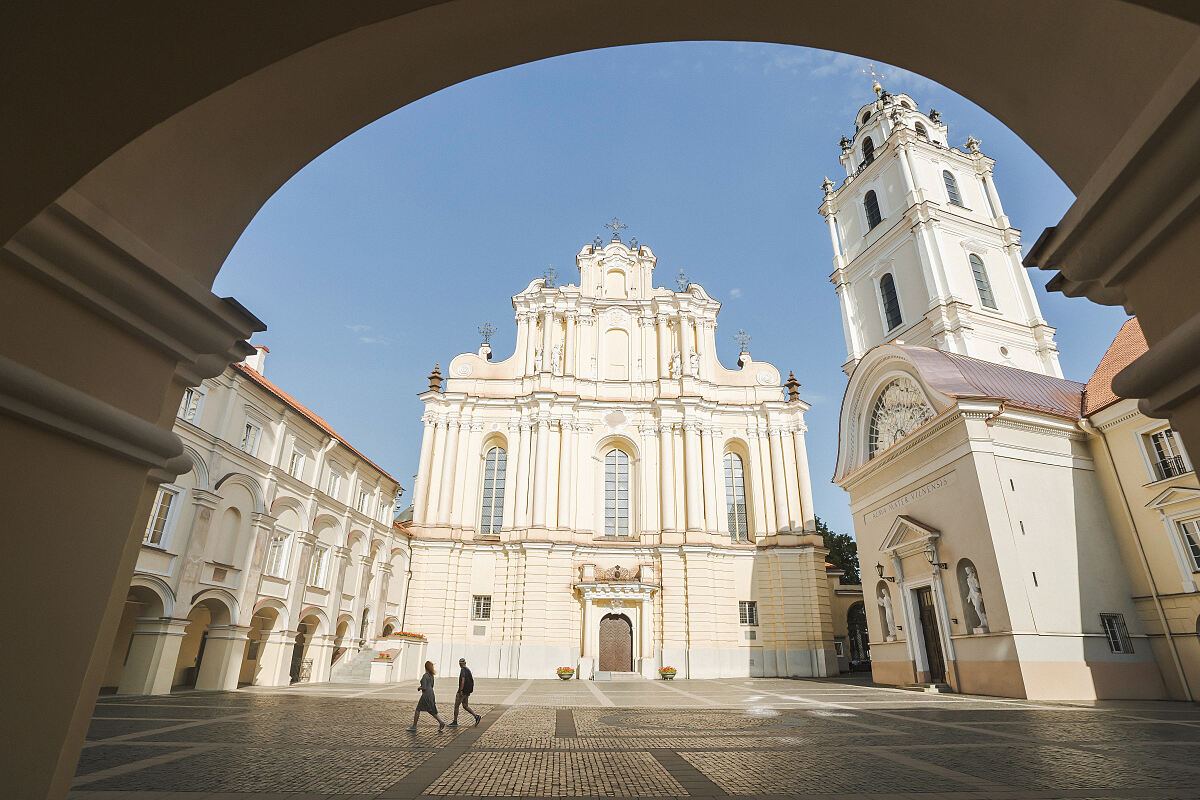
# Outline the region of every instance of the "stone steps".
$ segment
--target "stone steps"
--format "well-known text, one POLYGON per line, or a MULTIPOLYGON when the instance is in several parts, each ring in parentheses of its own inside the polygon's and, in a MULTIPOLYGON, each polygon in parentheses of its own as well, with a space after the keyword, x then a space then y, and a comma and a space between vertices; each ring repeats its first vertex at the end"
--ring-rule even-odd
POLYGON ((371 664, 380 651, 365 647, 357 653, 350 656, 343 656, 331 671, 330 683, 369 683, 371 674, 371 664))

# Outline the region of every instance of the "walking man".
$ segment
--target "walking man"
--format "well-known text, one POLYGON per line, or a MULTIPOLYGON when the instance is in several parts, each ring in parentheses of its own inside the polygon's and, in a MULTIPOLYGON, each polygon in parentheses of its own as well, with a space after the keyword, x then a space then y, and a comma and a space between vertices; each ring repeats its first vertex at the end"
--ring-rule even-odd
POLYGON ((481 716, 473 711, 469 706, 469 699, 474 687, 472 671, 467 667, 465 658, 459 658, 460 671, 458 691, 456 695, 452 722, 449 723, 449 727, 456 727, 460 706, 474 717, 476 726, 480 724, 481 716))

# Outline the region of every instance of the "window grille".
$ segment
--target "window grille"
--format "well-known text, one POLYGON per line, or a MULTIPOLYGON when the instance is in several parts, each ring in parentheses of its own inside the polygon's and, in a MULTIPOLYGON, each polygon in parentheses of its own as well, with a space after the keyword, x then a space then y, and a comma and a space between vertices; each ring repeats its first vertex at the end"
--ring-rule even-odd
POLYGON ((480 532, 484 534, 498 534, 502 528, 506 465, 506 451, 499 447, 493 447, 487 453, 484 466, 480 532))
POLYGON ((877 198, 874 191, 868 191, 864 198, 864 206, 867 217, 868 227, 869 231, 881 223, 882 218, 877 198))
POLYGON ((1179 523, 1179 528, 1183 537, 1185 546, 1191 560, 1193 571, 1200 571, 1200 519, 1193 519, 1179 523))
POLYGON ((158 546, 162 545, 167 528, 171 510, 176 497, 176 492, 159 487, 153 511, 143 538, 144 543, 158 546))
POLYGON ((865 166, 871 164, 874 159, 874 144, 870 136, 864 138, 862 145, 862 157, 863 155, 862 165, 865 166))
POLYGON ((1128 634, 1123 615, 1114 613, 1100 613, 1100 618, 1103 630, 1108 642, 1111 652, 1123 654, 1132 654, 1134 651, 1132 643, 1128 634))
POLYGON ((490 595, 474 595, 472 601, 472 620, 491 620, 491 601, 492 599, 490 595))
POLYGON ((992 309, 997 309, 997 307, 987 274, 983 263, 980 257, 975 254, 969 254, 969 261, 982 305, 992 309))
POLYGON ((949 170, 943 170, 943 177, 949 202, 954 205, 962 207, 963 205, 956 179, 949 170))
POLYGON ((889 272, 880 279, 880 291, 885 313, 887 328, 890 331, 900 326, 903 322, 898 301, 898 297, 893 276, 889 272))
POLYGON ((1166 428, 1149 436, 1150 450, 1154 468, 1155 478, 1159 480, 1178 476, 1184 474, 1190 470, 1184 460, 1181 449, 1171 428, 1166 428))
POLYGON ((629 456, 621 450, 614 449, 609 451, 605 459, 605 534, 609 536, 630 536, 630 527, 629 503, 630 497, 629 456))
POLYGON ((725 484, 725 494, 727 505, 728 528, 733 541, 749 541, 749 533, 743 462, 737 453, 727 453, 724 458, 725 484))
POLYGON ((244 427, 243 438, 241 444, 241 449, 245 452, 251 455, 256 455, 262 430, 262 427, 252 422, 246 422, 244 427))
POLYGON ((740 624, 758 626, 757 601, 739 601, 739 618, 740 624))

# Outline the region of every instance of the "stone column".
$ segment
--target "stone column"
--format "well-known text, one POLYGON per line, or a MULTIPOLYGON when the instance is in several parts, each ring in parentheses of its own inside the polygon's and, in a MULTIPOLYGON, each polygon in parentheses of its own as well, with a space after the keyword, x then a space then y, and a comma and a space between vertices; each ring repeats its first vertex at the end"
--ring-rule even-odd
POLYGON ((469 426, 469 433, 465 450, 465 473, 457 496, 461 501, 454 504, 450 521, 452 526, 474 530, 478 530, 480 509, 481 468, 486 454, 482 452, 483 422, 471 422, 469 426))
POLYGON ((669 362, 671 354, 670 342, 671 334, 668 315, 660 312, 655 318, 657 325, 658 350, 657 373, 660 379, 669 377, 669 362))
POLYGON ((542 313, 543 322, 542 329, 542 372, 551 372, 551 362, 550 358, 553 344, 553 328, 555 315, 553 309, 547 308, 542 313))
POLYGON ((418 464, 418 471, 413 494, 413 522, 418 525, 426 524, 425 511, 428 495, 428 488, 431 481, 431 471, 432 449, 435 432, 434 424, 430 416, 427 414, 422 416, 423 432, 418 464))
POLYGON ((549 427, 549 418, 540 414, 537 419, 535 432, 536 450, 533 480, 533 505, 532 526, 538 528, 545 528, 547 516, 548 470, 548 454, 550 434, 549 427))
POLYGON ((681 314, 679 318, 680 348, 681 362, 680 366, 681 374, 686 375, 692 375, 691 366, 691 354, 695 347, 695 341, 693 321, 689 315, 681 314))
POLYGON ((176 595, 182 597, 192 597, 197 591, 208 546, 208 537, 211 525, 212 514, 220 502, 220 496, 212 492, 193 488, 191 492, 194 507, 190 529, 181 547, 172 549, 182 554, 182 568, 176 595))
POLYGON ((816 531, 810 472, 807 456, 805 436, 806 428, 802 426, 792 433, 797 469, 797 479, 801 509, 800 513, 803 531, 816 531))
POLYGON ((654 665, 647 662, 652 662, 654 657, 653 646, 653 605, 651 597, 645 597, 639 604, 640 653, 640 657, 643 661, 643 675, 647 675, 646 669, 652 669, 654 665))
POLYGON ((189 620, 169 618, 141 618, 137 621, 117 692, 122 695, 153 695, 170 693, 179 651, 189 620))
POLYGON ((209 626, 195 689, 200 690, 230 691, 237 688, 238 680, 247 644, 250 627, 234 625, 209 626))
MULTIPOLYGON (((264 631, 259 646, 258 671, 253 685, 268 686, 288 686, 290 682, 290 664, 297 631, 284 628, 264 631)), ((286 624, 285 620, 280 619, 276 624, 286 624)))
POLYGON ((523 373, 528 374, 532 374, 534 370, 535 355, 535 351, 538 345, 537 340, 537 327, 536 322, 537 316, 535 312, 526 312, 519 317, 523 322, 525 334, 525 360, 523 373))
POLYGON ((576 340, 577 336, 578 312, 572 310, 565 313, 566 323, 564 354, 564 375, 576 375, 577 354, 576 350, 577 344, 576 340))
POLYGON ((676 530, 675 500, 676 496, 676 473, 674 465, 674 424, 666 423, 658 427, 660 454, 660 462, 659 479, 661 531, 676 530))
POLYGON ((313 640, 309 647, 309 654, 312 660, 312 668, 310 682, 315 683, 327 682, 330 677, 332 655, 334 651, 334 637, 330 635, 321 635, 312 637, 313 640))
POLYGON ((701 446, 702 460, 701 467, 704 496, 705 529, 710 532, 716 531, 717 525, 716 490, 715 481, 713 451, 714 445, 712 431, 708 425, 702 429, 701 438, 701 446))
MULTIPOLYGON (((334 566, 336 573, 336 578, 333 584, 333 604, 330 610, 333 623, 336 628, 338 618, 342 612, 342 607, 347 568, 349 563, 350 550, 342 546, 333 546, 331 550, 331 557, 336 560, 334 566)), ((350 638, 349 630, 346 639, 350 638)))
POLYGON ((748 513, 750 517, 751 534, 760 536, 768 532, 767 520, 765 511, 768 498, 765 489, 763 474, 763 468, 760 449, 760 432, 752 430, 748 432, 749 457, 748 513))
POLYGON ((772 427, 768 429, 771 466, 771 479, 773 490, 776 522, 775 531, 788 530, 788 513, 786 489, 786 477, 783 465, 781 435, 781 430, 777 427, 772 427))
POLYGON ((594 629, 596 624, 594 602, 590 597, 584 597, 583 602, 583 624, 582 637, 583 657, 592 659, 596 658, 596 638, 594 634, 594 629))
POLYGON ((529 492, 529 485, 531 442, 533 434, 533 423, 526 421, 519 422, 520 433, 516 463, 517 470, 514 495, 514 528, 528 528, 530 519, 530 510, 528 502, 529 492))
POLYGON ((517 426, 511 424, 506 427, 508 452, 506 453, 505 472, 505 489, 503 498, 502 519, 502 530, 511 531, 514 525, 516 497, 517 466, 521 453, 519 430, 517 426), (514 431, 519 432, 514 443, 514 431))
POLYGON ((803 529, 803 521, 800 498, 800 490, 797 464, 795 458, 794 436, 792 430, 786 430, 781 435, 782 452, 786 479, 785 485, 788 504, 788 512, 789 529, 793 531, 799 531, 803 529))
POLYGON ((658 459, 657 435, 657 426, 652 423, 638 426, 639 436, 638 444, 640 449, 638 491, 637 501, 639 510, 635 520, 635 529, 640 533, 657 532, 659 521, 659 502, 660 494, 657 463, 658 459))
MULTIPOLYGON (((434 433, 431 462, 427 477, 423 476, 425 480, 425 498, 424 511, 421 517, 426 525, 435 524, 440 497, 441 478, 445 460, 446 438, 448 425, 445 420, 437 420, 434 424, 434 433)), ((414 522, 416 519, 416 514, 414 509, 414 522)))
POLYGON ((454 499, 459 489, 455 484, 455 470, 462 424, 458 419, 448 421, 447 425, 446 442, 440 479, 438 509, 436 516, 438 526, 449 526, 451 510, 454 499))
POLYGON ((570 506, 574 486, 571 473, 574 461, 575 427, 573 423, 564 421, 560 423, 559 473, 556 524, 557 528, 562 529, 571 528, 570 506))
MULTIPOLYGON (((360 564, 361 568, 357 587, 355 587, 355 599, 353 605, 351 628, 349 634, 357 643, 357 647, 362 648, 371 637, 369 626, 364 635, 360 635, 363 612, 370 608, 369 601, 366 595, 371 576, 372 559, 369 553, 360 557, 360 564)), ((375 617, 378 609, 374 609, 371 616, 375 617)))
POLYGON ((682 425, 684 429, 685 483, 686 525, 688 530, 704 530, 703 488, 701 474, 702 457, 698 422, 686 422, 682 425))
POLYGON ((723 455, 722 440, 722 429, 714 427, 710 432, 713 437, 712 458, 712 464, 714 476, 714 502, 716 511, 715 530, 720 534, 728 536, 729 532, 723 455))

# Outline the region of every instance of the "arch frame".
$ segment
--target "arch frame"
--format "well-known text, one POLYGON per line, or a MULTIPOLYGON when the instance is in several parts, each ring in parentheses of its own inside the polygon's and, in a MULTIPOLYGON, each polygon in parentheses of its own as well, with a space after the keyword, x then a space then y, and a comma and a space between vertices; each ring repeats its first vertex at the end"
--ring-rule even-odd
POLYGON ((160 577, 144 572, 135 572, 130 582, 130 587, 137 587, 146 589, 157 595, 163 608, 162 616, 168 618, 173 616, 176 603, 176 596, 169 584, 160 577))

